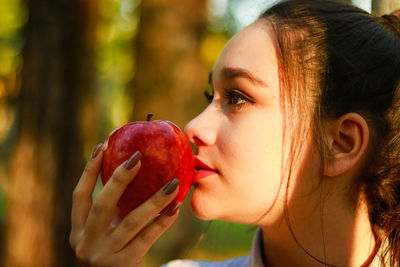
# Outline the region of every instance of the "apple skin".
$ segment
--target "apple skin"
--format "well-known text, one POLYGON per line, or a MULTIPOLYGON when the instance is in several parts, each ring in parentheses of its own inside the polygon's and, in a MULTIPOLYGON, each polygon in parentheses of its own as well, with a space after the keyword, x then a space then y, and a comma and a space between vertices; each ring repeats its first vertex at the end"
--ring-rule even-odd
POLYGON ((141 168, 136 176, 128 186, 118 202, 120 210, 120 214, 124 216, 144 202, 166 184, 170 181, 177 177, 180 182, 178 195, 176 197, 166 209, 171 206, 177 201, 182 203, 188 193, 194 179, 195 167, 194 156, 190 144, 183 132, 172 122, 160 120, 153 121, 141 121, 129 123, 113 131, 106 140, 101 175, 103 185, 105 185, 117 167, 128 159, 138 150, 142 153, 141 162, 141 168))

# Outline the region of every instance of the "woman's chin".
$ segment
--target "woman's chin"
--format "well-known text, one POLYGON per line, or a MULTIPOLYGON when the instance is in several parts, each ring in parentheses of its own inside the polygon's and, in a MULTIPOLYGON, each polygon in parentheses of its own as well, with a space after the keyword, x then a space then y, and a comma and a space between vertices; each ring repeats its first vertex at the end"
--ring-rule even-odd
POLYGON ((196 190, 192 193, 191 197, 191 201, 190 203, 193 214, 198 218, 202 220, 212 220, 217 219, 210 215, 212 215, 212 211, 208 208, 209 206, 206 200, 202 197, 200 192, 196 192, 196 190))

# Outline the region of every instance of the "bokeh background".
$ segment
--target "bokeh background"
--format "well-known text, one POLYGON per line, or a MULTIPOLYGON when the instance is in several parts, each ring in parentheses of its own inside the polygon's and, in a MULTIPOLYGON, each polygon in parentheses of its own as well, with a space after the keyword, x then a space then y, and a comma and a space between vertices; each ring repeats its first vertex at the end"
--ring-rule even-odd
MULTIPOLYGON (((183 129, 184 125, 208 105, 202 93, 207 85, 207 75, 227 40, 240 29, 249 24, 266 8, 277 1, 245 0, 0 0, 0 266, 12 267, 17 266, 79 266, 68 243, 70 224, 71 195, 86 162, 95 146, 104 140, 113 129, 130 121, 146 119, 146 113, 154 113, 154 119, 166 119, 174 122, 183 129)), ((195 219, 186 200, 182 208, 180 218, 151 249, 145 259, 145 266, 157 266, 175 258, 221 259, 248 254, 255 227, 216 221, 208 222, 195 219)), ((353 4, 380 15, 400 8, 400 0, 354 0, 353 4)), ((101 188, 100 182, 96 187, 94 197, 101 188)))

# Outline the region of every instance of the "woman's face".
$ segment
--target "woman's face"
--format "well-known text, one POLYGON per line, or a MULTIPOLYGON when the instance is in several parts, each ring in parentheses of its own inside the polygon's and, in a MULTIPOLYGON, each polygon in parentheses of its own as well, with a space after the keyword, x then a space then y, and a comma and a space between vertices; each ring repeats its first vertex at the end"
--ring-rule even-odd
POLYGON ((277 206, 281 206, 280 200, 276 201, 280 191, 284 191, 285 186, 281 186, 282 121, 281 111, 279 101, 279 87, 278 64, 274 39, 266 22, 258 21, 239 32, 226 45, 210 74, 210 89, 214 95, 209 106, 185 127, 185 131, 188 137, 198 148, 196 157, 215 171, 209 172, 201 171, 197 172, 195 187, 192 195, 191 204, 194 213, 200 218, 208 220, 217 219, 240 223, 256 223, 260 218, 277 206), (206 174, 211 174, 201 179, 206 174))

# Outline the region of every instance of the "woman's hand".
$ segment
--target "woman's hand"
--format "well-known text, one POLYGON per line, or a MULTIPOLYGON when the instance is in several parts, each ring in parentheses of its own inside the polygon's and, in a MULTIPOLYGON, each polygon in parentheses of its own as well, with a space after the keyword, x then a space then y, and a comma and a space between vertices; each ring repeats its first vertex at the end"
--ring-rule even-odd
POLYGON ((161 211, 174 199, 178 192, 177 182, 171 182, 136 209, 132 211, 124 218, 120 222, 114 223, 117 210, 117 203, 129 182, 133 179, 140 169, 140 152, 136 152, 131 158, 117 168, 110 179, 92 202, 92 195, 101 166, 103 154, 102 145, 99 145, 93 153, 92 158, 88 161, 84 171, 73 193, 73 201, 72 205, 70 243, 75 252, 78 259, 86 266, 141 266, 143 257, 152 245, 159 237, 175 220, 179 213, 178 206, 158 216, 161 211))

